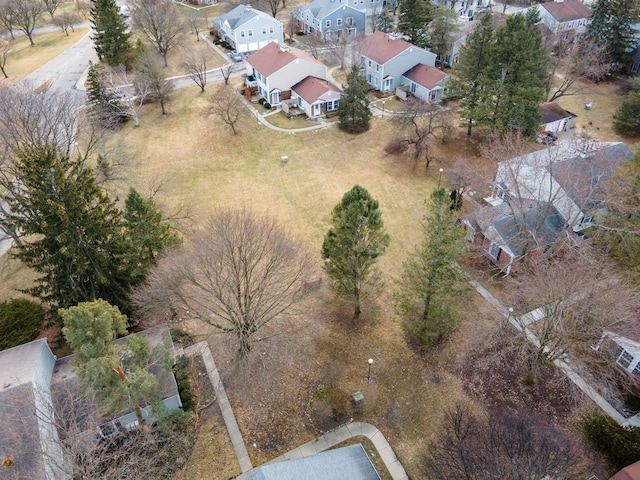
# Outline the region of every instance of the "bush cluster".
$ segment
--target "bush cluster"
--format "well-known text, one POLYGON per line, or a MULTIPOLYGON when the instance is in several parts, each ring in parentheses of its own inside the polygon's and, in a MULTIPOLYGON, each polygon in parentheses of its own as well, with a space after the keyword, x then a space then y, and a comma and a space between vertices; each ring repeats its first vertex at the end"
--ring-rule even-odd
POLYGON ((189 377, 189 365, 190 361, 188 357, 182 356, 177 361, 173 368, 173 370, 176 380, 180 397, 182 402, 183 409, 186 411, 192 410, 195 406, 195 402, 189 377))
POLYGON ((4 350, 34 340, 39 333, 45 318, 45 312, 43 308, 40 304, 24 299, 10 299, 0 304, 0 350, 4 350))

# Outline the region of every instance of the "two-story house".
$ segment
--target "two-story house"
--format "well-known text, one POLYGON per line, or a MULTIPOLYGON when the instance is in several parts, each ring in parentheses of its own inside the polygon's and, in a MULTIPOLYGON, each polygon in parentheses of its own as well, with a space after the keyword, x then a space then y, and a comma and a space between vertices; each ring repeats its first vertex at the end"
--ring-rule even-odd
POLYGON ((418 64, 422 64, 428 67, 434 67, 436 58, 435 54, 401 39, 398 34, 378 31, 360 41, 356 50, 359 57, 360 71, 365 77, 368 84, 377 90, 384 92, 394 92, 401 84, 403 75, 418 64))
POLYGON ((541 23, 545 25, 555 37, 557 41, 567 42, 584 33, 586 27, 590 20, 591 9, 579 0, 555 0, 557 1, 540 3, 530 8, 534 8, 538 10, 541 18, 541 23))
POLYGON ((327 66, 315 59, 305 52, 299 49, 278 44, 274 42, 267 45, 249 56, 246 61, 247 65, 247 88, 256 88, 259 95, 272 105, 279 105, 282 101, 291 99, 291 88, 299 82, 309 76, 315 77, 327 81, 327 66))
POLYGON ((344 35, 354 36, 357 34, 364 34, 366 25, 366 15, 365 11, 357 9, 347 3, 340 0, 314 0, 310 3, 297 8, 291 12, 291 21, 295 23, 296 28, 308 35, 316 36, 324 40, 328 40, 338 38, 344 35))
POLYGON ((248 5, 238 5, 230 11, 218 17, 212 21, 212 33, 228 43, 239 52, 250 52, 258 50, 271 42, 283 43, 283 27, 280 21, 267 14, 248 5))

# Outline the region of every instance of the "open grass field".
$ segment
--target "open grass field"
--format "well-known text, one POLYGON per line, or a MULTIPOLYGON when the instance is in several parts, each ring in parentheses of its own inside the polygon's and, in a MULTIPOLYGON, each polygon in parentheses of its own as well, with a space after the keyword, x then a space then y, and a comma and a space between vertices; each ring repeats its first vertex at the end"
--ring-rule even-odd
POLYGON ((16 84, 30 73, 42 65, 48 62, 56 57, 75 43, 88 33, 89 28, 76 28, 74 33, 70 31, 68 37, 61 31, 57 31, 34 35, 35 46, 31 46, 28 39, 23 36, 11 41, 12 46, 8 56, 6 67, 6 71, 10 78, 0 78, 0 86, 10 86, 16 84))

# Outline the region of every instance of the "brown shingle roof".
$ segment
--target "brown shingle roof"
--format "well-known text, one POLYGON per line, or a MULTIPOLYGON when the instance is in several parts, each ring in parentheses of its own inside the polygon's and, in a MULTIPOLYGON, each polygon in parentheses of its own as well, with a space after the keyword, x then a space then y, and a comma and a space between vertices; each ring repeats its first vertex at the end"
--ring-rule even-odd
POLYGON ((626 467, 614 475, 610 480, 640 480, 640 461, 626 467))
POLYGON ((539 109, 542 116, 541 124, 545 124, 554 122, 561 119, 575 117, 575 115, 567 111, 561 107, 555 102, 547 102, 540 105, 539 109))
POLYGON ((322 96, 330 92, 335 92, 338 99, 340 92, 337 88, 327 81, 313 76, 309 76, 304 79, 292 87, 292 90, 305 100, 307 103, 311 104, 317 101, 322 96))
POLYGON ((411 47, 418 48, 410 43, 394 36, 380 31, 376 31, 362 42, 361 47, 362 54, 379 64, 384 64, 404 51, 411 47))
POLYGON ((589 17, 591 13, 590 9, 579 0, 564 0, 560 2, 549 2, 541 4, 542 8, 546 9, 554 18, 560 22, 565 22, 589 17))
POLYGON ((437 86, 439 82, 449 77, 447 74, 433 67, 422 64, 417 64, 402 75, 420 85, 431 90, 437 86))
POLYGON ((303 51, 293 47, 281 47, 277 42, 270 42, 266 46, 250 55, 247 59, 247 62, 263 75, 268 77, 285 66, 297 59, 304 60, 311 63, 323 64, 303 51))

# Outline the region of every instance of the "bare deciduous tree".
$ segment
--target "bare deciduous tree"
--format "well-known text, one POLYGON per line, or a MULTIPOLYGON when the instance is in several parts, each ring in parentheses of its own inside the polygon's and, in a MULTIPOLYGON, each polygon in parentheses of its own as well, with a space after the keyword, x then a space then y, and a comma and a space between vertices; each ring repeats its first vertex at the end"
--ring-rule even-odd
POLYGON ((74 26, 79 23, 79 19, 78 15, 72 12, 63 12, 53 17, 54 22, 68 37, 69 33, 68 34, 69 29, 74 32, 74 26))
POLYGON ((440 435, 428 445, 420 470, 426 478, 436 478, 444 480, 501 480, 505 479, 538 480, 542 478, 588 478, 590 464, 584 461, 585 451, 573 433, 543 424, 541 419, 521 412, 505 411, 492 411, 487 416, 474 414, 467 408, 459 406, 445 414, 440 435))
POLYGON ((40 18, 46 10, 43 0, 10 0, 10 6, 12 13, 12 20, 13 26, 25 33, 29 40, 31 45, 34 45, 32 35, 40 18))
POLYGON ((354 41, 358 41, 358 36, 343 34, 341 35, 334 35, 329 39, 325 41, 323 47, 325 48, 332 63, 338 63, 341 70, 345 70, 347 58, 351 50, 350 47, 354 41))
POLYGON ((91 5, 92 7, 91 1, 87 0, 76 0, 76 7, 81 16, 86 20, 89 16, 91 9, 91 5))
MULTIPOLYGON (((182 65, 183 69, 187 74, 201 90, 201 93, 204 93, 207 82, 207 63, 209 50, 208 47, 204 47, 193 50, 186 54, 186 58, 182 65)), ((225 79, 225 85, 228 79, 227 76, 225 79)))
POLYGON ((12 6, 12 0, 0 0, 0 22, 6 29, 9 33, 12 40, 15 39, 14 31, 15 25, 14 14, 12 6))
POLYGON ((49 13, 52 19, 53 17, 54 19, 55 12, 58 8, 64 1, 65 0, 43 0, 46 9, 49 13))
POLYGON ((243 357, 249 353, 253 343, 262 340, 259 336, 264 327, 291 312, 293 306, 305 297, 308 287, 307 280, 314 270, 310 257, 273 218, 253 214, 245 210, 227 210, 219 213, 208 220, 202 230, 191 236, 191 242, 183 252, 166 257, 150 275, 147 282, 133 294, 132 302, 141 312, 148 313, 154 309, 170 311, 182 306, 221 331, 233 335, 237 342, 239 355, 243 357))
POLYGON ((222 88, 212 97, 210 107, 210 114, 215 115, 231 128, 234 135, 238 134, 237 125, 240 120, 247 115, 247 110, 241 99, 238 95, 232 88, 226 86, 222 88))
POLYGON ((147 98, 156 100, 160 103, 162 114, 166 115, 166 105, 170 100, 175 87, 172 81, 166 78, 164 73, 159 65, 153 58, 148 55, 142 55, 138 62, 138 70, 137 87, 139 90, 143 89, 147 94, 147 98))
POLYGON ((282 0, 266 0, 269 10, 273 17, 274 18, 276 18, 277 13, 279 12, 281 8, 285 8, 284 7, 282 0))
POLYGON ((188 24, 191 30, 196 36, 197 41, 200 41, 200 33, 207 28, 207 17, 201 11, 197 10, 195 11, 189 12, 186 16, 188 24))
POLYGON ((605 78, 610 69, 611 63, 606 50, 606 45, 599 45, 593 40, 581 39, 571 43, 563 41, 554 42, 551 51, 548 74, 546 89, 546 98, 551 102, 556 100, 563 96, 576 95, 584 89, 580 87, 578 81, 596 82, 605 78), (559 85, 555 84, 559 78, 559 85), (565 73, 559 73, 560 69, 565 73))
POLYGON ((171 0, 134 0, 129 4, 130 8, 130 13, 134 28, 138 29, 147 40, 152 43, 157 50, 163 57, 165 67, 168 66, 167 61, 167 54, 181 44, 183 36, 184 28, 182 17, 171 0))
POLYGON ((0 39, 0 70, 4 76, 4 78, 8 78, 8 74, 7 74, 5 69, 11 47, 10 41, 2 39, 0 39))
POLYGON ((233 64, 228 64, 221 67, 220 68, 220 72, 223 78, 225 86, 226 85, 228 85, 228 82, 231 74, 233 70, 233 64))

